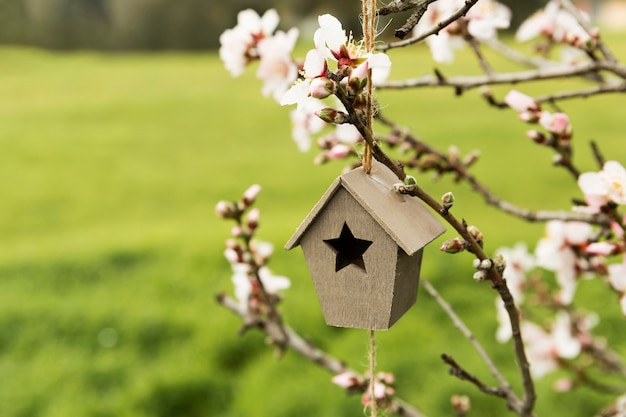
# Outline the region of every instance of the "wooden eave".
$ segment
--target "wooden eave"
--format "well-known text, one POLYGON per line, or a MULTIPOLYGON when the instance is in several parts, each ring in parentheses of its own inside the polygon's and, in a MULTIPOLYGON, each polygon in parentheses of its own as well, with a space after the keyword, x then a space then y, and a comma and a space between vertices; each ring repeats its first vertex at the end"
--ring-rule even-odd
POLYGON ((347 190, 355 199, 385 231, 408 255, 412 255, 444 232, 445 228, 417 198, 395 192, 393 185, 399 181, 395 174, 381 163, 374 161, 372 172, 367 175, 360 166, 336 179, 327 190, 285 245, 287 250, 299 245, 300 240, 311 224, 314 222, 340 186, 347 190))

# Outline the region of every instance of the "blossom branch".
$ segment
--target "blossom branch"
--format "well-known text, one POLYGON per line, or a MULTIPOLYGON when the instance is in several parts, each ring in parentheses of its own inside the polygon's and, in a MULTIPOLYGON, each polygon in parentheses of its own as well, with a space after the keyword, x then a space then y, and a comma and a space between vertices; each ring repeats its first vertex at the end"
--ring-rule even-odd
MULTIPOLYGON (((336 358, 314 345, 312 342, 305 339, 291 327, 285 324, 279 324, 271 320, 262 320, 257 322, 256 327, 268 335, 271 340, 287 348, 292 350, 313 363, 325 369, 334 375, 346 372, 354 372, 342 361, 336 358)), ((399 416, 406 417, 426 417, 417 409, 399 398, 393 397, 389 410, 399 416)), ((252 318, 247 311, 240 306, 237 302, 230 297, 224 294, 219 294, 217 298, 218 303, 241 318, 245 322, 249 322, 252 318)), ((358 389, 361 394, 367 389, 368 384, 364 384, 358 389)))
POLYGON ((524 391, 524 397, 522 402, 516 405, 515 411, 521 416, 531 416, 536 399, 536 395, 532 378, 530 374, 530 365, 527 358, 521 333, 519 311, 502 275, 493 265, 493 261, 487 257, 481 245, 468 230, 466 223, 458 220, 435 199, 417 184, 398 190, 402 193, 419 198, 435 211, 455 229, 466 243, 466 249, 475 255, 480 262, 486 261, 493 266, 485 270, 485 278, 490 281, 504 303, 512 329, 512 336, 514 344, 514 349, 521 375, 524 391))
POLYGON ((466 0, 464 6, 462 7, 449 17, 439 22, 430 29, 423 33, 414 37, 395 42, 393 42, 377 46, 376 49, 383 52, 393 48, 403 47, 423 41, 429 36, 437 34, 446 27, 460 18, 466 15, 469 10, 479 1, 477 0, 466 0))
MULTIPOLYGON (((468 182, 472 189, 482 195, 486 203, 514 216, 532 222, 544 222, 552 220, 569 221, 577 221, 608 226, 610 222, 609 218, 601 213, 594 214, 562 211, 533 211, 529 209, 519 207, 496 196, 482 183, 468 171, 467 165, 458 160, 454 160, 421 141, 405 129, 401 129, 380 113, 376 116, 378 121, 393 129, 392 134, 393 139, 387 141, 393 144, 400 142, 408 144, 419 155, 432 155, 437 159, 436 168, 439 172, 455 172, 457 181, 462 179, 468 182)), ((407 166, 419 166, 418 162, 414 160, 404 161, 407 166)))
POLYGON ((487 85, 510 84, 516 84, 526 82, 578 76, 605 70, 626 80, 626 66, 620 63, 603 61, 589 61, 578 64, 546 67, 537 69, 515 72, 492 74, 494 75, 441 77, 431 75, 399 81, 387 81, 376 86, 380 89, 400 89, 426 87, 454 87, 458 92, 487 85))
POLYGON ((614 93, 622 93, 626 92, 626 82, 621 82, 619 83, 606 83, 595 87, 574 91, 568 91, 538 96, 534 97, 535 101, 539 103, 549 102, 550 103, 567 99, 580 98, 587 98, 596 95, 614 93))

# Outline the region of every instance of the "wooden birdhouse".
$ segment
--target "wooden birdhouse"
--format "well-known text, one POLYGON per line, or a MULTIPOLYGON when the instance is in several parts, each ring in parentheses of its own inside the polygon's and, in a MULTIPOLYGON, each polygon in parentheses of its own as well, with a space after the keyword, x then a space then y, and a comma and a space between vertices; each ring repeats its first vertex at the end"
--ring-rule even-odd
POLYGON ((445 231, 443 226, 418 199, 395 192, 393 185, 399 182, 398 178, 384 165, 375 161, 370 175, 360 167, 337 178, 305 219, 284 247, 288 250, 301 244, 327 324, 335 326, 383 330, 390 328, 416 301, 423 247, 445 231))

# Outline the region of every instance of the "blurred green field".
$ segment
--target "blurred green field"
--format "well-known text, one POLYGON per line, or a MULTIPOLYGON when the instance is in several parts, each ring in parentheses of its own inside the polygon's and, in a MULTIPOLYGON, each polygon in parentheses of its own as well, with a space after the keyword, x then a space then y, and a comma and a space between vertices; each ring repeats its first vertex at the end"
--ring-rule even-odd
MULTIPOLYGON (((214 54, 104 55, 93 53, 56 54, 32 49, 2 48, 0 69, 0 415, 9 417, 124 416, 194 417, 335 416, 362 415, 359 397, 349 397, 329 382, 330 375, 290 353, 278 361, 257 332, 238 337, 239 320, 214 302, 215 294, 231 290, 229 266, 221 254, 231 226, 214 217, 213 208, 218 199, 235 199, 253 182, 264 186, 257 203, 262 213, 260 236, 277 247, 271 266, 276 273, 293 279, 282 306, 288 322, 314 341, 357 368, 366 367, 367 332, 325 327, 300 251, 284 252, 281 247, 344 165, 313 166, 313 154, 300 154, 290 139, 288 111, 262 96, 253 70, 233 81, 214 54)), ((568 208, 579 190, 565 172, 550 166, 552 155, 524 138, 525 127, 511 111, 490 110, 474 90, 458 100, 447 90, 424 90, 410 94, 380 91, 385 113, 442 149, 455 143, 463 153, 480 148, 483 156, 474 171, 497 195, 525 207, 568 208)), ((391 331, 378 334, 379 368, 396 373, 399 394, 431 416, 450 415, 449 396, 456 393, 472 395, 475 416, 505 415, 504 403, 478 395, 472 387, 449 377, 439 355, 449 353, 486 381, 492 381, 468 345, 424 292, 415 307, 391 331)), ((510 346, 495 344, 494 292, 472 280, 470 257, 442 255, 435 249, 446 236, 427 249, 423 272, 464 316, 517 386, 510 346)), ((563 104, 573 121, 578 162, 583 169, 596 169, 586 151, 588 139, 596 139, 607 157, 626 162, 623 127, 623 97, 607 96, 563 104)), ((436 195, 452 190, 458 198, 455 210, 485 233, 487 251, 525 239, 532 244, 541 236, 543 225, 529 225, 484 207, 478 196, 446 179, 436 182, 428 174, 418 179, 436 195)), ((539 414, 591 415, 611 399, 583 389, 567 394, 553 394, 551 387, 558 374, 539 381, 539 414)), ((625 355, 623 321, 612 295, 600 282, 588 281, 579 290, 587 305, 603 313, 600 327, 625 355)), ((396 77, 430 72, 433 65, 424 50, 392 51, 396 77)), ((523 91, 540 91, 541 84, 523 91)), ((462 70, 478 71, 468 64, 462 70)))

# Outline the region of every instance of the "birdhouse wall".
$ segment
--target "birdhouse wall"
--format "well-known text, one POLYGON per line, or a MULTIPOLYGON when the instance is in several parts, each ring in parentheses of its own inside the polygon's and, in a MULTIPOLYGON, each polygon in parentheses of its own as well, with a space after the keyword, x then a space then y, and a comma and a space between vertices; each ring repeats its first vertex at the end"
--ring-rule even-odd
POLYGON ((415 267, 419 268, 421 252, 411 257, 405 254, 374 219, 356 201, 346 190, 340 187, 335 193, 300 241, 327 324, 335 326, 382 330, 387 329, 415 302, 415 295, 417 288, 417 280, 415 267), (324 240, 339 238, 345 222, 355 238, 373 242, 363 254, 365 271, 352 263, 336 272, 336 253, 324 240), (400 252, 403 256, 398 260, 400 252))
POLYGON ((394 298, 389 325, 390 327, 416 302, 419 284, 420 272, 423 250, 420 250, 411 256, 407 255, 401 248, 398 248, 398 261, 396 265, 396 279, 394 287, 394 298))

